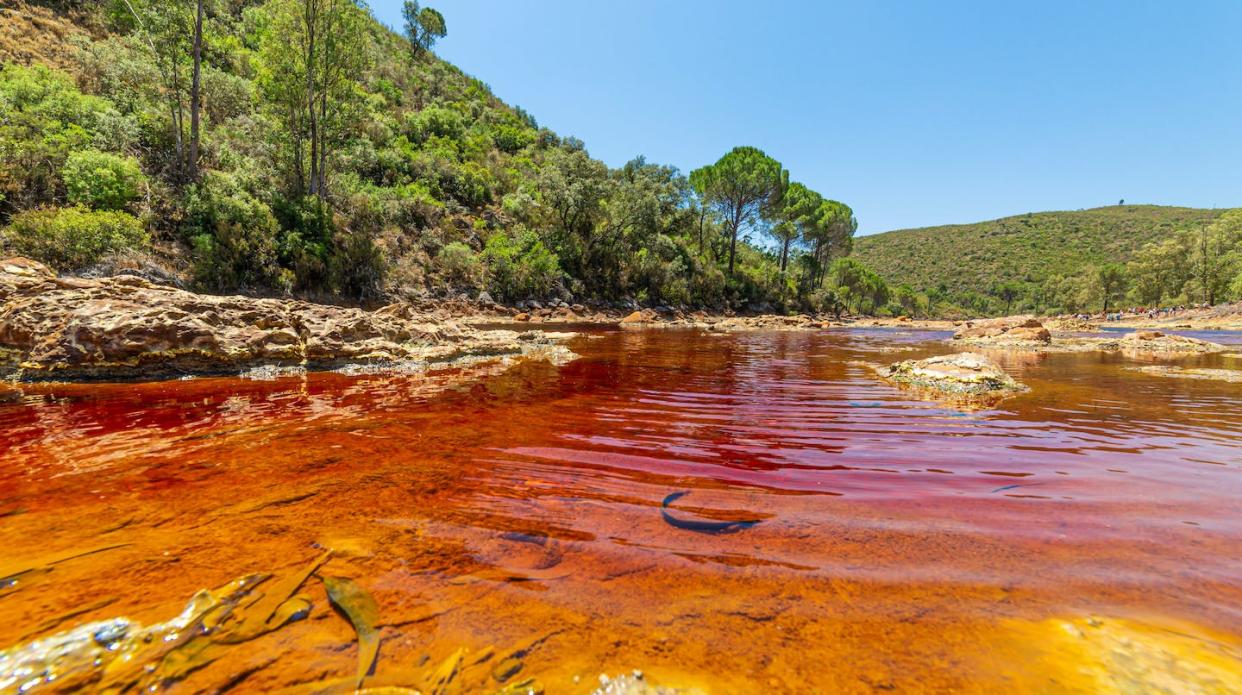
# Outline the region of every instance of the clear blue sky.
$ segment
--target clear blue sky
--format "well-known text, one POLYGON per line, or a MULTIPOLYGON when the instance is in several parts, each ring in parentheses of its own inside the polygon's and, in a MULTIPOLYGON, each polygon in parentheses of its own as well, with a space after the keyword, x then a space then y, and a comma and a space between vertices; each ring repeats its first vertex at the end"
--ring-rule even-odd
MULTIPOLYGON (((591 154, 616 167, 637 154, 690 171, 742 143, 759 147, 783 162, 794 178, 855 208, 862 234, 912 226, 975 221, 1031 211, 1143 202, 1209 207, 1242 206, 1242 2, 1235 0, 965 2, 860 0, 856 2, 685 0, 429 0, 445 15, 449 34, 436 48, 439 54, 490 85, 498 96, 531 112, 545 127, 584 139, 591 154)), ((379 19, 400 27, 400 0, 372 0, 379 19)))

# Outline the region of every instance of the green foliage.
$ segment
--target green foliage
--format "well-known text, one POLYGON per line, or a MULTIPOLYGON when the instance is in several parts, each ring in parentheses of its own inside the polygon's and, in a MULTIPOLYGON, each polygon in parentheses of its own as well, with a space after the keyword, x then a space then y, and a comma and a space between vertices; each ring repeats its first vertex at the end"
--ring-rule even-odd
POLYGON ((283 272, 277 261, 278 226, 270 207, 247 191, 234 176, 212 172, 207 174, 201 182, 188 190, 186 204, 187 220, 184 228, 193 248, 194 274, 197 284, 203 288, 218 291, 238 289, 261 289, 277 287, 288 290, 292 279, 288 272, 283 272))
POLYGON ((487 241, 483 254, 488 269, 489 289, 496 298, 506 300, 518 300, 522 298, 547 296, 561 279, 561 272, 557 258, 543 243, 533 231, 518 228, 512 235, 506 232, 495 233, 487 241))
POLYGON ((128 213, 119 211, 92 211, 79 206, 66 208, 46 208, 29 210, 15 215, 3 233, 4 245, 9 251, 41 261, 61 271, 69 272, 85 269, 112 253, 144 249, 150 241, 140 221, 128 213))
POLYGON ((420 8, 420 3, 415 0, 404 0, 402 11, 405 22, 404 29, 412 50, 418 55, 429 51, 438 39, 443 38, 447 33, 446 23, 442 14, 431 8, 420 8))
POLYGON ((690 183, 705 205, 715 211, 721 218, 729 236, 729 273, 734 271, 737 241, 743 230, 760 223, 767 216, 772 215, 788 180, 788 174, 776 160, 754 147, 742 146, 733 149, 714 164, 693 171, 690 176, 690 183))
POLYGON ((1168 238, 1148 244, 1137 251, 1126 268, 1126 274, 1133 284, 1130 298, 1136 302, 1148 305, 1203 303, 1214 304, 1223 299, 1242 299, 1234 280, 1242 271, 1242 210, 1228 210, 1210 223, 1179 231, 1168 238))
POLYGON ((205 3, 201 58, 202 142, 192 139, 195 0, 108 0, 87 13, 91 30, 74 39, 75 78, 41 68, 0 68, 0 218, 71 199, 98 208, 143 207, 163 251, 191 266, 198 287, 213 291, 281 291, 364 299, 419 285, 438 291, 487 288, 499 299, 563 296, 740 308, 751 304, 789 310, 815 306, 829 261, 846 254, 855 224, 849 208, 793 183, 779 163, 755 148, 738 148, 687 178, 674 169, 637 158, 616 170, 591 157, 581 141, 542 129, 530 114, 500 102, 486 85, 429 52, 446 27, 439 13, 411 2, 405 8, 408 37, 384 27, 356 0, 247 0, 205 3), (747 235, 769 230, 778 234, 779 254, 751 243, 747 235))
POLYGON ((449 287, 477 288, 483 282, 485 270, 482 258, 471 249, 467 244, 460 242, 452 242, 441 249, 437 256, 437 262, 446 283, 449 287))
POLYGON ((67 75, 39 66, 27 68, 12 64, 0 65, 0 152, 0 192, 10 207, 20 209, 57 201, 65 190, 61 174, 70 153, 99 146, 123 146, 127 144, 125 121, 108 100, 81 93, 67 75))
POLYGON ((855 311, 861 313, 872 313, 887 304, 891 296, 891 291, 884 279, 858 260, 851 258, 842 258, 833 262, 829 269, 829 275, 832 282, 844 303, 855 311))
POLYGON ((98 209, 118 210, 126 206, 137 197, 146 184, 146 180, 136 159, 93 150, 73 152, 68 158, 62 170, 62 176, 66 187, 68 202, 85 205, 98 209))
MULTIPOLYGON (((964 306, 991 292, 999 283, 1016 282, 1030 288, 1031 309, 1081 311, 1103 298, 1084 299, 1082 287, 1070 288, 1067 280, 1106 263, 1125 263, 1132 260, 1164 267, 1157 275, 1134 279, 1136 291, 1145 295, 1142 303, 1156 302, 1155 294, 1171 299, 1181 292, 1186 282, 1160 278, 1177 272, 1166 256, 1179 254, 1166 247, 1164 262, 1152 257, 1138 259, 1138 251, 1150 244, 1164 244, 1178 237, 1179 232, 1196 230, 1222 215, 1222 211, 1153 206, 1125 205, 1073 212, 1034 213, 975 224, 897 231, 858 238, 854 245, 854 255, 892 282, 927 291, 943 286, 946 300, 964 306), (1145 286, 1150 281, 1160 286, 1145 286)), ((1004 301, 984 302, 990 313, 1004 311, 1004 301)))

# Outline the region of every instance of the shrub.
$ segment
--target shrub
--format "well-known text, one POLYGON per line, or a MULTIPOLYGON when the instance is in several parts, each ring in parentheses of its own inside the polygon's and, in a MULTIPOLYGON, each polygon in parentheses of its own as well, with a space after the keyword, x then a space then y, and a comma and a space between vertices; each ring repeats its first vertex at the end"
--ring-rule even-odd
POLYGON ((496 233, 488 239, 483 254, 488 270, 491 293, 505 300, 513 300, 533 296, 546 296, 561 278, 561 271, 557 258, 543 243, 533 231, 518 228, 513 235, 503 232, 496 233))
POLYGON ((450 286, 476 288, 481 281, 483 274, 483 263, 477 254, 467 245, 461 242, 453 242, 443 247, 437 255, 436 259, 442 276, 450 286))
POLYGON ((461 115, 456 111, 441 107, 430 107, 407 116, 404 129, 407 136, 416 143, 422 143, 434 136, 440 137, 455 141, 461 138, 465 130, 465 124, 461 115))
POLYGON ((115 155, 95 150, 86 150, 71 153, 61 171, 69 202, 89 206, 97 209, 118 210, 123 208, 138 196, 146 181, 135 158, 115 155))
POLYGON ((193 247, 195 281, 201 286, 218 292, 239 287, 278 287, 284 284, 277 259, 276 247, 278 226, 270 208, 245 190, 233 176, 211 171, 201 182, 190 189, 186 205, 187 217, 184 230, 193 247))
POLYGON ((56 209, 51 208, 30 210, 14 216, 4 233, 7 246, 14 252, 43 262, 61 271, 80 270, 96 263, 107 254, 121 251, 143 249, 150 241, 140 221, 128 213, 117 211, 92 211, 80 206, 56 209))

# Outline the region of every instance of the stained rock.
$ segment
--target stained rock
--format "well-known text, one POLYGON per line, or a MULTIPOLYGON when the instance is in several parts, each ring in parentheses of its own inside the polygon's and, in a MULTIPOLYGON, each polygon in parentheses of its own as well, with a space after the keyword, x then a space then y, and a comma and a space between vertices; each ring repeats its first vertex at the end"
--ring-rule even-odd
POLYGON ((974 353, 958 353, 914 361, 901 361, 879 371, 881 377, 897 384, 954 396, 975 396, 988 397, 1003 396, 1023 391, 1027 388, 1014 380, 999 365, 982 355, 974 353))
POLYGON ((189 374, 236 373, 262 366, 328 368, 354 364, 443 361, 465 356, 519 354, 527 342, 511 331, 482 331, 421 313, 408 304, 395 304, 373 311, 280 299, 201 295, 130 276, 91 279, 59 277, 40 264, 21 257, 0 261, 0 373, 12 373, 23 379, 96 379, 165 378, 189 374))
POLYGON ((968 322, 953 335, 954 339, 981 343, 1036 342, 1047 343, 1051 341, 1051 334, 1038 319, 1032 316, 1017 316, 968 322))

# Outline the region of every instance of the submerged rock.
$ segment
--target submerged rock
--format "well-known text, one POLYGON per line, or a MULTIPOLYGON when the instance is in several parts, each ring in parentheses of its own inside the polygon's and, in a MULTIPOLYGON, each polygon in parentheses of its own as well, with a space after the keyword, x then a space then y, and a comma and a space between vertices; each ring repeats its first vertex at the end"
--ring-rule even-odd
POLYGON ((658 685, 648 682, 641 671, 635 671, 631 674, 624 674, 611 677, 602 673, 599 678, 599 687, 592 691, 592 695, 694 695, 703 692, 697 689, 690 689, 670 687, 658 685))
POLYGON ((25 379, 92 379, 163 378, 191 374, 236 373, 264 366, 326 368, 352 364, 448 360, 463 356, 520 354, 525 346, 548 340, 507 331, 485 331, 418 313, 409 304, 395 304, 371 311, 291 300, 196 294, 131 276, 91 279, 59 277, 40 263, 20 258, 0 262, 0 370, 25 379))
POLYGON ((1121 618, 1091 617, 1053 618, 1037 622, 1007 621, 1009 637, 988 646, 992 653, 1013 654, 1014 658, 1005 678, 1005 691, 1016 692, 1166 693, 1238 693, 1242 684, 1242 647, 1234 638, 1187 623, 1147 624, 1121 618))
POLYGON ((1167 335, 1158 331, 1142 330, 1128 334, 1119 341, 1123 350, 1132 350, 1156 352, 1220 352, 1226 348, 1221 345, 1192 337, 1173 335, 1167 335))
POLYGON ((1174 378, 1209 380, 1214 380, 1232 383, 1242 383, 1242 370, 1199 368, 1187 368, 1168 366, 1146 366, 1144 367, 1133 367, 1134 370, 1155 376, 1174 378))
POLYGON ((905 387, 927 392, 934 397, 957 401, 976 402, 987 404, 1013 394, 1025 391, 1026 387, 1013 379, 998 364, 977 353, 958 353, 915 361, 911 360, 899 362, 877 370, 880 376, 886 380, 905 387))

